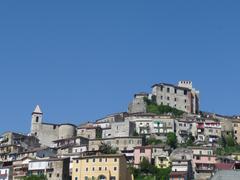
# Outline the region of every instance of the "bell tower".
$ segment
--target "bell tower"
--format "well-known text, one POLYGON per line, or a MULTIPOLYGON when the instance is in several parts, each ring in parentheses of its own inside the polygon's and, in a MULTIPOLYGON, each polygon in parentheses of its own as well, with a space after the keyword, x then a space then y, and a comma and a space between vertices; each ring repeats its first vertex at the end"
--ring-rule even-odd
POLYGON ((38 136, 38 132, 40 128, 41 127, 43 114, 38 104, 35 108, 35 109, 32 113, 31 129, 31 134, 37 136, 38 136))

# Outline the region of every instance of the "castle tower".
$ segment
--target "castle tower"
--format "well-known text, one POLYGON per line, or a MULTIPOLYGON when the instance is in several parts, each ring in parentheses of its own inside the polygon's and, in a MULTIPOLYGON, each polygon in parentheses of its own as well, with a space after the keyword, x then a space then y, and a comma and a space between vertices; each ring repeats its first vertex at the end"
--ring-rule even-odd
POLYGON ((38 104, 35 108, 35 109, 32 113, 31 129, 31 134, 37 136, 38 136, 38 133, 42 123, 42 120, 43 114, 38 104))

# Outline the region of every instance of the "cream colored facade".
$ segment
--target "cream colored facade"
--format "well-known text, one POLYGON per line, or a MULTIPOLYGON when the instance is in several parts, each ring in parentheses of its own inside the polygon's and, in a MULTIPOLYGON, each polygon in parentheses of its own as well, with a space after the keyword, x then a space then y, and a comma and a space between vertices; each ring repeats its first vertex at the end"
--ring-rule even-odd
POLYGON ((88 156, 84 157, 76 158, 73 160, 72 179, 73 180, 90 180, 95 179, 95 180, 99 179, 104 180, 131 180, 132 178, 127 168, 127 164, 124 155, 117 154, 115 155, 104 155, 88 156))

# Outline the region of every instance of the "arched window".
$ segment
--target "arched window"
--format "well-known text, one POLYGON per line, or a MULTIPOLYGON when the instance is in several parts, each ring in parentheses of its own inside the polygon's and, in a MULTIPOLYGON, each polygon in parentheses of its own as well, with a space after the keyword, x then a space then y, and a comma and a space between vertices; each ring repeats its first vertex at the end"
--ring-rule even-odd
POLYGON ((98 178, 98 180, 106 180, 106 177, 104 175, 100 175, 98 178))
POLYGON ((37 123, 39 121, 39 117, 37 115, 36 120, 37 123))

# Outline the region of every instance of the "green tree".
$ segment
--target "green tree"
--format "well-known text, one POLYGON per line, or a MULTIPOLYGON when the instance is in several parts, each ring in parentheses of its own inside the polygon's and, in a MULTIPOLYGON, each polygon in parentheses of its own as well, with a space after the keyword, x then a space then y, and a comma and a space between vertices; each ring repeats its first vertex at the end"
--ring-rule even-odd
POLYGON ((147 139, 146 140, 146 144, 149 145, 157 145, 162 144, 162 141, 159 139, 153 138, 155 137, 151 137, 147 139))
POLYGON ((104 143, 100 143, 102 144, 99 146, 99 151, 104 154, 116 154, 117 152, 117 150, 110 145, 104 143))
POLYGON ((170 132, 170 133, 167 134, 167 143, 171 148, 175 149, 177 146, 177 138, 175 134, 175 133, 170 132))
POLYGON ((96 139, 102 139, 102 131, 101 127, 97 127, 96 130, 96 139))
POLYGON ((149 175, 154 174, 155 170, 155 166, 152 165, 147 158, 144 157, 141 162, 140 165, 140 169, 142 173, 149 175))
POLYGON ((36 175, 29 175, 31 176, 27 176, 22 179, 25 180, 47 180, 46 176, 44 175, 38 175, 40 176, 36 175))
POLYGON ((195 138, 191 135, 189 135, 187 139, 186 145, 188 146, 192 146, 195 140, 195 138))

